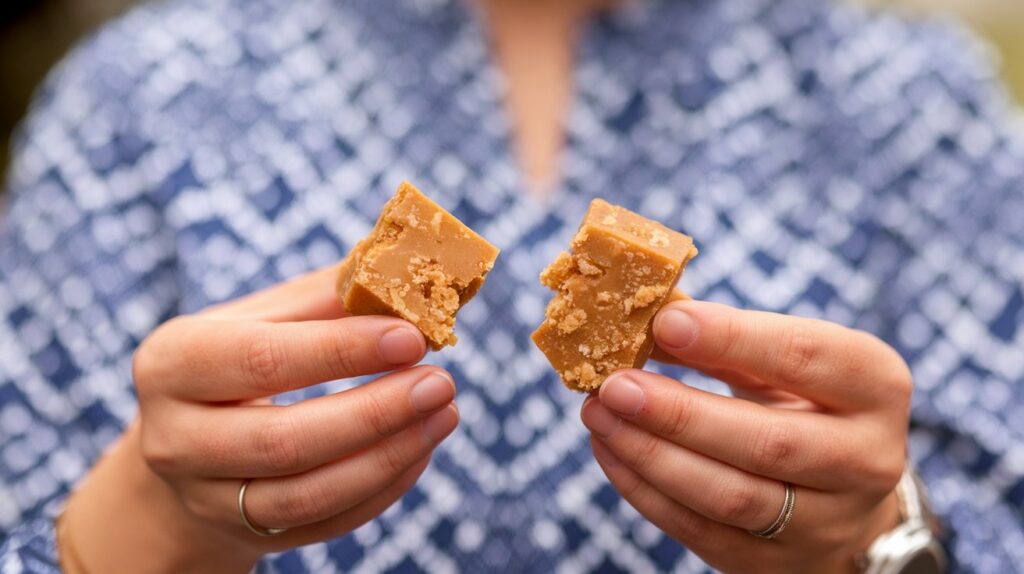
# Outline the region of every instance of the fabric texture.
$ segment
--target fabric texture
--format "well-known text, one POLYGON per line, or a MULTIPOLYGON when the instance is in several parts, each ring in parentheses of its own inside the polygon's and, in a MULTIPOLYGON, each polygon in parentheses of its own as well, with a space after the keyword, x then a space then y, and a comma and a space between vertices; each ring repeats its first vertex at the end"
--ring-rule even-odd
MULTIPOLYGON (((561 179, 546 202, 524 194, 500 100, 501 84, 479 24, 466 4, 442 0, 176 0, 141 7, 93 37, 54 71, 17 138, 0 241, 0 572, 58 571, 51 519, 65 495, 137 412, 130 376, 131 353, 149 331, 166 319, 250 292, 339 259, 370 229, 383 202, 406 177, 503 250, 483 290, 459 315, 459 345, 427 357, 454 373, 463 421, 403 501, 349 536, 269 557, 258 568, 268 572, 607 572, 704 572, 708 567, 622 502, 593 460, 578 413, 582 397, 566 391, 529 338, 551 294, 536 281, 539 271, 568 243, 591 197, 603 197, 693 235, 701 249, 682 285, 697 298, 830 320, 878 334, 911 364, 916 380, 910 448, 946 530, 955 571, 1008 573, 1024 564, 1024 298, 1024 147, 988 63, 969 38, 947 25, 911 24, 813 0, 632 1, 591 23, 579 47, 561 179)), ((724 392, 724 385, 687 371, 650 365, 689 384, 724 392)), ((359 381, 340 381, 280 398, 289 401, 347 388, 359 381)))

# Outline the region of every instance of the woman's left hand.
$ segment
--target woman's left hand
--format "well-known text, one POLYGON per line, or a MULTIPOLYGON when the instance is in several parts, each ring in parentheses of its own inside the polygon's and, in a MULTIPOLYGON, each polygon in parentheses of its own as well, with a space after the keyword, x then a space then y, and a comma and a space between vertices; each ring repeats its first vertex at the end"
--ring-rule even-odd
POLYGON ((909 404, 912 382, 907 365, 891 347, 869 334, 822 321, 733 308, 705 302, 683 301, 667 305, 655 319, 654 331, 659 350, 655 357, 702 371, 731 385, 735 398, 701 391, 662 376, 637 369, 614 373, 583 405, 581 418, 592 433, 593 454, 614 486, 641 514, 714 567, 730 572, 854 572, 854 557, 865 550, 877 536, 898 524, 899 512, 894 490, 905 464, 909 404), (776 539, 766 540, 751 535, 772 525, 783 507, 786 482, 795 488, 795 510, 790 524, 776 539))

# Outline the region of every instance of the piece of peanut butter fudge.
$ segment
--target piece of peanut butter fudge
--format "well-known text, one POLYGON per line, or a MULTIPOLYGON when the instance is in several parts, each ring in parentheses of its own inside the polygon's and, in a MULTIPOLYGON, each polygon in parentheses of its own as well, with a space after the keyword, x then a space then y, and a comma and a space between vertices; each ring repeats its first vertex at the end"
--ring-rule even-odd
POLYGON ((339 296, 347 312, 356 315, 382 314, 403 318, 416 325, 434 350, 457 343, 454 331, 455 316, 459 309, 475 295, 494 263, 499 250, 452 215, 428 198, 410 183, 403 181, 395 194, 384 206, 372 232, 356 246, 341 265, 337 285, 339 296))
POLYGON ((532 334, 532 339, 549 360, 568 388, 587 393, 598 388, 607 376, 618 369, 643 366, 653 349, 652 323, 655 314, 665 303, 685 296, 673 289, 687 262, 698 253, 691 238, 623 208, 595 198, 571 244, 572 253, 563 252, 540 274, 541 283, 557 292, 548 306, 544 323, 532 334))

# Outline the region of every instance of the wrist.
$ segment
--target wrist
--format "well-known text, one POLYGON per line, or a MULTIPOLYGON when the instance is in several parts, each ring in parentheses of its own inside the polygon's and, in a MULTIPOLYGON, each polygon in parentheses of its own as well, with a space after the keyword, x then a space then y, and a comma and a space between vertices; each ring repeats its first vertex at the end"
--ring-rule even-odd
POLYGON ((140 454, 137 425, 133 424, 110 451, 100 459, 80 486, 68 500, 61 522, 60 552, 75 558, 78 568, 90 574, 112 571, 179 572, 249 572, 259 557, 259 552, 196 518, 184 508, 172 487, 150 469, 140 454))

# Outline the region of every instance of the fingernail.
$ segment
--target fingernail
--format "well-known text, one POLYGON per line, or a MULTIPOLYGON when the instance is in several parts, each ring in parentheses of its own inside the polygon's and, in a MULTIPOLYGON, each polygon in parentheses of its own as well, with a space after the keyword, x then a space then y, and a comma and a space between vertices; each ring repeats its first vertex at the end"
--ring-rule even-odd
POLYGON ((695 341, 698 333, 698 324, 688 313, 678 309, 668 309, 658 314, 654 328, 655 336, 662 347, 673 349, 682 349, 687 347, 695 341))
POLYGON ((435 372, 428 375, 414 385, 410 393, 411 402, 415 410, 420 413, 428 413, 434 411, 451 402, 455 395, 455 386, 451 379, 439 373, 435 372))
POLYGON ((421 357, 425 349, 421 335, 411 327, 394 327, 382 335, 378 343, 380 355, 384 361, 392 365, 402 365, 414 362, 421 357))
POLYGON ((619 418, 611 411, 598 401, 589 401, 582 410, 581 414, 581 418, 587 428, 593 433, 604 438, 610 437, 618 428, 621 422, 619 418))
POLYGON ((599 396, 601 403, 611 409, 627 416, 635 416, 641 409, 645 402, 645 395, 643 390, 635 381, 624 375, 617 375, 607 379, 603 384, 599 396))
POLYGON ((458 415, 456 410, 453 406, 444 409, 426 418, 422 424, 422 432, 425 440, 431 445, 439 443, 451 433, 457 425, 458 421, 458 415))
POLYGON ((602 440, 593 440, 591 444, 593 453, 596 459, 605 466, 612 467, 618 466, 623 463, 621 461, 602 440))

